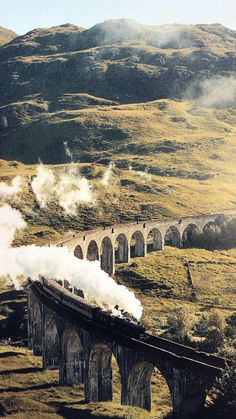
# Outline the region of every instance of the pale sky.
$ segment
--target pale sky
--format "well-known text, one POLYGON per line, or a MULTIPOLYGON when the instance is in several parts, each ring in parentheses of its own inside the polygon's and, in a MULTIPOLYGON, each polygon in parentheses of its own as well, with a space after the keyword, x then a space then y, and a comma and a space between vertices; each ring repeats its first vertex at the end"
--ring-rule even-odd
POLYGON ((201 23, 220 23, 231 28, 236 30, 236 0, 0 0, 0 25, 13 30, 18 34, 23 34, 33 29, 40 27, 50 27, 66 23, 70 23, 87 28, 108 19, 128 18, 136 20, 142 23, 151 24, 182 23, 190 24, 201 23))

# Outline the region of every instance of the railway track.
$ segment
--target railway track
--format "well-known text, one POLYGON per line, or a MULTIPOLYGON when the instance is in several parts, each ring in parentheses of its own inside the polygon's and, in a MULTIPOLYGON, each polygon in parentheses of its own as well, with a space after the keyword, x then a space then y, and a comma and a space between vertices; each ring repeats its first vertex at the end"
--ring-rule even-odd
POLYGON ((228 361, 221 357, 199 351, 195 349, 145 332, 145 329, 141 326, 139 327, 132 322, 127 320, 119 321, 113 316, 105 312, 95 305, 87 302, 82 298, 65 289, 55 281, 42 280, 31 284, 36 289, 38 296, 48 303, 53 307, 62 315, 69 312, 73 321, 82 321, 85 327, 96 327, 106 334, 108 333, 116 339, 120 339, 129 346, 134 347, 138 350, 149 352, 154 355, 165 358, 171 358, 181 365, 196 368, 200 367, 206 369, 209 373, 218 374, 226 367, 228 361))

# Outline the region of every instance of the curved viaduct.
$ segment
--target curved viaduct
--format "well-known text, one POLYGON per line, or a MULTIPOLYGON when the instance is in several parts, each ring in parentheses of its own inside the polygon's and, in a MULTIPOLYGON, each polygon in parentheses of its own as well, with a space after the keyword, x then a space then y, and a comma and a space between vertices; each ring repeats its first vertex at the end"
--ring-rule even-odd
POLYGON ((177 247, 182 247, 186 241, 190 238, 193 230, 201 232, 210 225, 215 225, 217 218, 224 214, 209 214, 201 216, 191 217, 186 217, 179 219, 172 219, 165 221, 140 221, 136 223, 117 225, 96 230, 92 230, 74 234, 56 243, 56 245, 61 247, 66 246, 80 259, 87 259, 91 261, 99 260, 102 269, 109 274, 113 275, 115 271, 115 263, 124 262, 130 262, 131 257, 144 257, 149 251, 156 250, 163 250, 165 245, 169 245, 177 247))
POLYGON ((173 415, 176 419, 198 419, 208 392, 215 378, 225 366, 225 359, 209 355, 170 341, 144 333, 134 337, 127 331, 88 317, 87 306, 85 300, 72 293, 54 281, 30 282, 28 286, 28 327, 29 345, 35 355, 42 355, 44 368, 53 369, 59 369, 59 383, 63 385, 84 384, 84 392, 86 401, 107 401, 112 400, 113 391, 112 382, 112 355, 114 356, 120 372, 121 404, 126 405, 137 406, 144 409, 151 410, 151 378, 153 370, 157 368, 164 378, 168 386, 172 401, 173 415))

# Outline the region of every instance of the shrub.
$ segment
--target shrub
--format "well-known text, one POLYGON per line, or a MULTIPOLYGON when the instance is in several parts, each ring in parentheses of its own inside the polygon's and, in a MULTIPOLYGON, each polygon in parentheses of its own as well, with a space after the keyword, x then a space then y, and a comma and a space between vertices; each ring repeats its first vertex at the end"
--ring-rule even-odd
POLYGON ((202 349, 211 352, 216 352, 223 346, 224 342, 224 319, 222 314, 219 311, 215 310, 210 313, 205 313, 201 315, 197 321, 194 326, 194 331, 195 335, 200 336, 202 339, 201 343, 202 349), (204 337, 204 342, 203 340, 204 337))
POLYGON ((211 396, 213 400, 213 405, 208 410, 207 418, 218 419, 235 419, 236 415, 236 353, 234 350, 234 355, 231 360, 231 362, 223 372, 220 378, 216 380, 213 390, 211 392, 211 396))
POLYGON ((166 324, 164 325, 165 331, 162 336, 171 340, 181 343, 186 344, 191 342, 190 336, 190 332, 192 328, 193 322, 193 316, 192 312, 189 308, 185 307, 177 307, 174 311, 168 318, 166 324))

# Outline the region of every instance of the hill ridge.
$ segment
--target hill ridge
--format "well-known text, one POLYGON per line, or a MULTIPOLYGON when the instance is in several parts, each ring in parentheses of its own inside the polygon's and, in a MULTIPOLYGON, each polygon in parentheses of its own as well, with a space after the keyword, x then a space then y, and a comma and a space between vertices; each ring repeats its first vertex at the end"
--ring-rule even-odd
POLYGON ((0 46, 8 43, 18 35, 13 31, 4 27, 0 26, 0 46))
MULTIPOLYGON (((178 150, 179 144, 172 145, 181 134, 185 143, 194 139, 198 144, 204 136, 209 139, 220 136, 229 137, 233 135, 235 118, 232 109, 236 102, 236 32, 218 24, 206 25, 144 25, 132 20, 121 19, 104 21, 87 30, 69 23, 50 28, 36 29, 14 39, 0 49, 0 151, 3 158, 18 159, 26 163, 34 163, 40 158, 49 163, 64 163, 68 161, 63 146, 64 141, 69 141, 74 153, 84 162, 96 161, 98 153, 103 161, 107 161, 117 149, 118 144, 130 154, 141 156, 141 147, 133 144, 141 141, 140 132, 143 143, 156 141, 157 146, 147 144, 147 150, 178 150), (187 103, 183 107, 179 106, 180 101, 187 103), (212 107, 222 111, 209 111, 212 107), (204 113, 210 118, 204 121, 204 113), (45 140, 38 140, 42 134, 45 140), (168 126, 170 120, 172 128, 168 126)), ((173 175, 172 168, 159 168, 158 174, 173 175)), ((208 176, 208 170, 203 170, 202 177, 208 176)), ((184 176, 185 171, 177 169, 178 174, 184 176)), ((187 176, 196 176, 196 166, 192 175, 188 172, 187 176)), ((142 162, 138 162, 139 167, 146 167, 142 162)))

